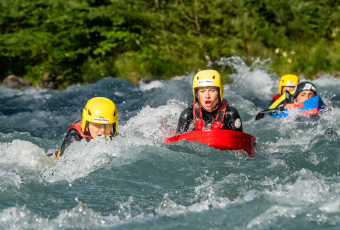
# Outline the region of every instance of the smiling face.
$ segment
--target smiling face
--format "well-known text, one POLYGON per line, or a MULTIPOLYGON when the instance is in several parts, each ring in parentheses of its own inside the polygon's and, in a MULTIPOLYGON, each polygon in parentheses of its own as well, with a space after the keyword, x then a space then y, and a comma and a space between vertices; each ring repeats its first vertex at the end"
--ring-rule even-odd
POLYGON ((219 101, 218 98, 218 89, 215 87, 201 87, 197 89, 196 96, 201 106, 208 112, 212 112, 215 108, 219 101))
POLYGON ((109 135, 112 129, 113 125, 112 123, 110 124, 100 124, 89 122, 89 132, 92 138, 96 138, 94 137, 99 136, 105 135, 105 137, 109 135))
POLYGON ((297 96, 295 100, 298 104, 299 103, 303 102, 315 96, 316 95, 313 91, 309 90, 303 90, 305 91, 301 91, 297 96))

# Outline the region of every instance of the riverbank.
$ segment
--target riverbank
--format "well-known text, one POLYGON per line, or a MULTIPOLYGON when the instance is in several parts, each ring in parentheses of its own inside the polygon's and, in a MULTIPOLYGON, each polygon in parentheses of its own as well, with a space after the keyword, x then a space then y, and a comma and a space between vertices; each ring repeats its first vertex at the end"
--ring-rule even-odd
POLYGON ((311 78, 322 73, 329 73, 333 75, 340 70, 340 28, 339 21, 340 9, 334 1, 318 2, 305 0, 271 1, 266 0, 256 1, 186 1, 149 1, 143 0, 127 1, 123 0, 111 1, 83 1, 77 0, 69 2, 64 0, 42 1, 14 0, 9 4, 4 1, 0 5, 3 12, 0 16, 1 31, 0 36, 0 82, 9 75, 22 76, 35 86, 54 88, 64 88, 73 84, 94 83, 107 76, 117 77, 136 84, 142 79, 168 79, 174 76, 182 75, 202 69, 212 68, 228 74, 233 73, 230 69, 218 69, 221 59, 235 56, 242 57, 249 66, 257 59, 268 60, 267 69, 278 75, 293 73, 311 78))

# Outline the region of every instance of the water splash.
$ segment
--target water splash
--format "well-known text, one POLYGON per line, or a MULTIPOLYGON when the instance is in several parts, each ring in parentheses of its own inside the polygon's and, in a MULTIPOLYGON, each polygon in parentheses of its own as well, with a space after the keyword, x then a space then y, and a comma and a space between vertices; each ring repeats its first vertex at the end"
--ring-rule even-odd
POLYGON ((227 66, 236 72, 227 76, 235 80, 231 86, 232 89, 240 95, 248 99, 255 98, 259 98, 265 100, 270 100, 273 95, 274 89, 277 84, 277 80, 274 75, 268 74, 268 71, 264 67, 268 62, 268 60, 262 61, 259 59, 255 59, 252 64, 252 66, 247 65, 242 58, 236 56, 232 56, 234 57, 222 58, 216 63, 223 67, 227 66))

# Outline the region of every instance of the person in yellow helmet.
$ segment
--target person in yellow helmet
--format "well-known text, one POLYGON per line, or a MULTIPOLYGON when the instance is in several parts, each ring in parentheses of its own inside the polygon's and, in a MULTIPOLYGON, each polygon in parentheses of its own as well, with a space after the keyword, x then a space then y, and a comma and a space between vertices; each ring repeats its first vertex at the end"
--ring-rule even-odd
POLYGON ((96 97, 89 100, 83 110, 82 117, 82 121, 79 122, 71 126, 66 135, 59 150, 55 154, 56 158, 62 156, 66 149, 72 142, 77 141, 84 139, 88 142, 92 139, 104 135, 106 139, 114 137, 117 133, 118 119, 118 113, 115 104, 109 99, 102 97, 96 97))
MULTIPOLYGON (((282 111, 297 108, 302 108, 304 105, 303 101, 304 102, 316 96, 318 96, 318 92, 315 85, 312 83, 308 81, 303 81, 305 82, 300 82, 294 89, 292 93, 292 95, 289 95, 290 99, 287 103, 282 103, 275 108, 273 109, 268 109, 260 112, 256 115, 255 120, 258 120, 263 118, 267 115, 272 115, 282 111)), ((320 97, 319 99, 319 104, 316 105, 319 107, 312 107, 307 109, 307 112, 301 112, 304 114, 308 116, 308 117, 319 118, 318 114, 319 109, 324 109, 327 107, 324 103, 320 97)))
POLYGON ((274 97, 273 95, 273 100, 269 109, 273 109, 283 104, 286 104, 290 102, 291 101, 289 101, 291 97, 286 95, 286 92, 290 92, 289 93, 293 92, 295 88, 299 83, 299 78, 297 75, 291 74, 287 74, 282 76, 279 82, 278 91, 278 95, 277 93, 274 97))
POLYGON ((203 70, 196 74, 193 80, 193 88, 192 86, 194 100, 194 104, 183 111, 180 116, 177 129, 177 133, 182 133, 194 131, 221 129, 233 130, 242 132, 242 122, 238 112, 234 107, 230 106, 228 101, 223 98, 223 83, 220 74, 214 70, 203 70))

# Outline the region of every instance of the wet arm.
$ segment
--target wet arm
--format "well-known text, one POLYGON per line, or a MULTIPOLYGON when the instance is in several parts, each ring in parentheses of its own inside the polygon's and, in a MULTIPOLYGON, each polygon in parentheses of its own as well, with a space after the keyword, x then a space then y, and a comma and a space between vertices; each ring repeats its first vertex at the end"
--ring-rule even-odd
POLYGON ((76 141, 80 141, 82 138, 80 134, 79 134, 77 130, 74 129, 69 132, 68 133, 64 139, 62 143, 62 145, 60 149, 58 150, 60 151, 59 155, 61 156, 65 152, 67 148, 72 142, 76 141))

